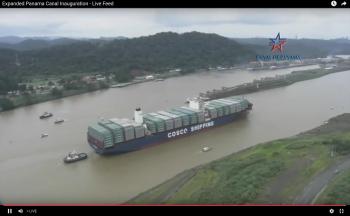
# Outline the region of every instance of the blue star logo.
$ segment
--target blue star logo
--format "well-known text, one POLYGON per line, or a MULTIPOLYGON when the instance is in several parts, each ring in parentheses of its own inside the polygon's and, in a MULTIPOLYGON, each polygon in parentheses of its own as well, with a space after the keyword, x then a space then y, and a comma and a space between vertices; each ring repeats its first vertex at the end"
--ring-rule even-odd
POLYGON ((280 33, 278 33, 275 39, 271 38, 270 39, 271 43, 270 41, 270 46, 272 46, 272 47, 271 51, 274 52, 276 51, 283 52, 283 47, 286 43, 287 39, 283 38, 280 38, 280 33))

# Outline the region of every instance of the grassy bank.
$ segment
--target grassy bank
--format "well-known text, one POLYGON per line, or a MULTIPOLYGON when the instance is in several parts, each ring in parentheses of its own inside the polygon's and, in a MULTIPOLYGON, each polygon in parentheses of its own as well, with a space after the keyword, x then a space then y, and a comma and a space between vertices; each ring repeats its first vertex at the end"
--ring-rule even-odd
POLYGON ((46 93, 38 94, 23 95, 2 99, 0 98, 2 100, 6 100, 8 104, 6 107, 2 101, 1 100, 0 107, 0 112, 3 111, 14 109, 20 107, 44 102, 62 98, 70 96, 77 95, 94 91, 108 88, 108 86, 104 88, 97 87, 99 88, 84 88, 80 89, 64 90, 60 90, 58 94, 53 94, 51 90, 46 93))
POLYGON ((296 196, 302 192, 306 184, 317 174, 326 169, 337 161, 342 159, 350 150, 350 114, 345 114, 332 119, 326 124, 305 133, 289 138, 277 140, 271 142, 260 144, 250 148, 204 165, 195 169, 185 171, 164 183, 150 190, 143 193, 128 202, 131 203, 233 203, 292 203, 296 196), (183 180, 186 173, 193 173, 184 184, 183 180), (332 155, 331 151, 335 145, 337 150, 332 155), (177 187, 175 193, 171 188, 177 187))
POLYGON ((346 171, 346 172, 342 173, 333 180, 326 188, 321 194, 318 198, 315 203, 322 204, 349 204, 350 202, 350 170, 346 171))
POLYGON ((80 89, 82 90, 70 90, 64 91, 63 90, 62 95, 58 96, 59 95, 53 95, 49 93, 45 94, 40 94, 28 96, 19 96, 13 99, 13 107, 10 109, 13 109, 19 107, 35 104, 62 98, 65 97, 82 94, 85 93, 92 91, 90 90, 80 89))
POLYGON ((50 93, 40 94, 33 95, 29 96, 21 96, 17 97, 13 100, 14 104, 14 108, 22 106, 24 106, 39 103, 57 99, 70 96, 77 95, 89 92, 95 90, 82 89, 78 89, 80 90, 66 90, 62 91, 62 95, 54 95, 50 93))

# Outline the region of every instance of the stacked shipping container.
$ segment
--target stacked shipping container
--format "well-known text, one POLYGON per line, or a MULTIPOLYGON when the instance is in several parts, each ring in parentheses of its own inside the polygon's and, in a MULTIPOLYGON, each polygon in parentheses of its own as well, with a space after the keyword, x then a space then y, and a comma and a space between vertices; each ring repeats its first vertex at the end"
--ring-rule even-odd
POLYGON ((147 126, 152 133, 158 132, 162 132, 165 131, 165 124, 164 120, 160 118, 153 115, 151 114, 153 113, 148 113, 150 114, 144 114, 143 117, 147 126))
POLYGON ((113 143, 119 143, 124 141, 124 136, 123 127, 109 120, 101 120, 98 124, 106 129, 112 133, 113 141, 113 143))
MULTIPOLYGON (((209 101, 204 104, 204 109, 199 110, 188 107, 173 108, 173 109, 166 111, 160 111, 143 115, 143 121, 147 128, 151 133, 155 133, 167 131, 187 126, 205 122, 205 111, 209 116, 212 119, 240 112, 248 108, 248 101, 244 99, 240 99, 235 97, 229 97, 227 98, 209 101)), ((99 142, 103 144, 104 148, 108 148, 120 143, 134 139, 145 137, 145 127, 142 125, 128 119, 111 119, 109 120, 103 120, 89 126, 88 131, 89 137, 92 137, 99 142)))
POLYGON ((190 122, 190 124, 197 124, 198 122, 198 118, 196 112, 185 109, 181 107, 179 108, 175 108, 171 109, 179 112, 181 112, 188 115, 190 122))
POLYGON ((174 123, 174 128, 178 128, 182 127, 182 121, 181 116, 168 112, 164 111, 159 111, 156 113, 160 113, 158 114, 169 117, 173 119, 174 123))
POLYGON ((98 124, 95 123, 95 124, 90 125, 88 128, 88 132, 89 136, 91 136, 96 140, 97 140, 104 145, 104 148, 112 147, 113 145, 113 139, 112 135, 108 129, 106 129, 98 124))

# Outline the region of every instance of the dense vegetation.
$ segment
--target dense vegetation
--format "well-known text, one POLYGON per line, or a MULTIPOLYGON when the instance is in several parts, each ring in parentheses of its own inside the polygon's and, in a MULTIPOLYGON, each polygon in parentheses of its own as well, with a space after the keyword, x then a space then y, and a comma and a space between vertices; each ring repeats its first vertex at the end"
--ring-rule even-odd
POLYGON ((87 81, 83 80, 81 75, 73 74, 72 75, 56 76, 52 77, 40 78, 16 79, 10 76, 0 76, 0 85, 1 89, 0 100, 0 111, 9 110, 17 107, 24 106, 47 101, 64 97, 74 95, 80 94, 100 89, 104 89, 109 88, 108 82, 108 78, 104 80, 87 81), (12 91, 6 96, 7 90, 15 90, 15 89, 19 91, 12 91), (25 81, 30 83, 22 83, 18 84, 19 81, 25 81), (5 79, 5 82, 1 81, 5 79))
POLYGON ((169 33, 161 33, 151 36, 120 40, 94 42, 88 41, 81 41, 67 45, 60 45, 37 50, 32 50, 20 52, 12 50, 0 50, 0 59, 1 65, 4 65, 0 73, 37 74, 52 74, 83 73, 111 73, 136 75, 140 74, 157 72, 161 73, 167 70, 177 68, 182 68, 186 70, 190 70, 194 68, 206 68, 210 66, 226 65, 229 66, 255 59, 255 53, 251 50, 227 38, 212 34, 206 34, 195 32, 180 34, 168 32, 169 33))
POLYGON ((69 44, 79 41, 77 40, 66 38, 59 38, 61 39, 50 40, 30 39, 25 40, 14 44, 10 43, 6 43, 0 42, 0 48, 3 48, 16 50, 20 51, 29 50, 39 49, 52 47, 52 46, 69 44))
POLYGON ((8 110, 14 108, 14 104, 13 103, 10 99, 4 98, 0 98, 0 111, 4 110, 8 110))
POLYGON ((6 94, 8 91, 15 90, 19 89, 19 85, 18 84, 19 80, 15 78, 16 77, 1 75, 0 73, 0 95, 2 94, 6 94))
MULTIPOLYGON (((319 173, 326 169, 332 164, 336 163, 350 153, 350 114, 344 114, 328 120, 328 123, 302 134, 289 138, 277 140, 255 146, 245 150, 228 156, 197 168, 196 174, 191 177, 185 183, 181 183, 180 174, 129 201, 131 203, 204 203, 208 204, 219 203, 217 204, 226 203, 236 204, 249 203, 293 203, 300 194, 303 193, 305 186, 319 173), (335 150, 333 158, 330 153, 331 149, 335 150)), ((333 191, 326 196, 327 203, 345 203, 350 200, 348 194, 342 199, 338 199, 344 194, 349 192, 340 188, 350 189, 350 181, 337 182, 338 184, 333 191)), ((348 178, 348 176, 342 178, 348 178)))

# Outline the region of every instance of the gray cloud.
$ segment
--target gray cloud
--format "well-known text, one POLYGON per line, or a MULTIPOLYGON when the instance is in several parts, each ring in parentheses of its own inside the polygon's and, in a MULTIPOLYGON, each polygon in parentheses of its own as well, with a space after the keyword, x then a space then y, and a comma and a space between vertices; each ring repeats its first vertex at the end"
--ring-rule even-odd
POLYGON ((58 33, 57 30, 61 25, 64 25, 61 23, 48 23, 38 26, 25 26, 27 25, 12 27, 14 26, 8 25, 1 25, 0 30, 0 35, 17 35, 21 36, 30 35, 52 35, 58 33))
POLYGON ((188 9, 184 11, 172 10, 166 11, 162 11, 157 13, 155 22, 159 23, 162 25, 172 27, 184 27, 200 25, 216 25, 235 24, 258 25, 264 25, 287 24, 292 22, 295 20, 289 16, 277 16, 272 12, 271 14, 257 10, 253 13, 251 13, 255 11, 247 11, 246 9, 241 11, 237 10, 213 10, 206 10, 192 11, 192 14, 188 9))
POLYGON ((0 36, 10 35, 27 36, 55 36, 78 37, 120 36, 135 37, 153 34, 164 31, 184 32, 191 31, 198 31, 210 33, 215 33, 229 37, 270 37, 280 31, 284 37, 294 37, 296 36, 310 38, 332 38, 350 36, 350 13, 345 9, 339 9, 335 10, 329 9, 19 9, 0 9, 0 36))

